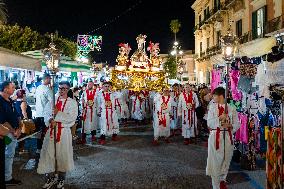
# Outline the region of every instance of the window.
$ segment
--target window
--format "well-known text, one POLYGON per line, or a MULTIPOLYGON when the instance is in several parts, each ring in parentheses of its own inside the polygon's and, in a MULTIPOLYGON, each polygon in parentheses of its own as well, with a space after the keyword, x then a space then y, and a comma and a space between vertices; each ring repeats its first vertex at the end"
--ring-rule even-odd
POLYGON ((207 38, 207 50, 209 48, 210 44, 210 38, 207 38))
POLYGON ((253 39, 260 38, 258 37, 263 37, 264 33, 264 27, 266 20, 266 7, 267 6, 263 7, 254 12, 253 11, 252 18, 252 29, 253 39))
POLYGON ((200 42, 200 53, 202 53, 202 42, 200 42))
POLYGON ((201 25, 202 19, 201 21, 202 18, 200 13, 199 18, 199 25, 201 25))
POLYGON ((215 9, 219 10, 220 8, 220 3, 221 5, 220 0, 214 0, 214 9, 217 10, 215 9))
POLYGON ((216 42, 217 46, 219 46, 220 48, 221 44, 221 40, 220 42, 221 35, 221 31, 217 31, 217 44, 216 42))
POLYGON ((242 35, 242 19, 241 19, 237 21, 236 24, 236 33, 237 37, 241 37, 242 35))

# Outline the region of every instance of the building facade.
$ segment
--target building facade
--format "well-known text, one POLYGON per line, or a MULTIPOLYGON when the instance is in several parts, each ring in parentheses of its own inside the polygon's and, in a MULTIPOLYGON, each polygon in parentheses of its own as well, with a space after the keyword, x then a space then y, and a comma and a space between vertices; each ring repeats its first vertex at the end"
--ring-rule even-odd
POLYGON ((238 55, 251 57, 260 56, 269 52, 276 42, 275 37, 268 34, 270 34, 283 28, 284 24, 284 4, 283 0, 196 0, 192 6, 195 12, 195 28, 194 32, 195 36, 195 42, 196 78, 198 83, 210 83, 211 71, 215 65, 224 63, 221 54, 221 48, 220 39, 225 34, 230 27, 239 40, 238 55))

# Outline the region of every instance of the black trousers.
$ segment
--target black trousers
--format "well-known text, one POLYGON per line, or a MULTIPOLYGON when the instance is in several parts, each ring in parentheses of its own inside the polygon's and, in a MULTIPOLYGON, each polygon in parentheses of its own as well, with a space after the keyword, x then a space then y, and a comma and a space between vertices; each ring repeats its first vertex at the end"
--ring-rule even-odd
POLYGON ((5 144, 3 139, 0 139, 0 188, 2 189, 6 189, 5 180, 5 144))
POLYGON ((37 149, 39 149, 39 151, 42 147, 43 140, 45 135, 46 126, 44 120, 44 118, 42 117, 37 117, 36 119, 35 117, 34 123, 35 121, 36 131, 40 131, 41 133, 41 138, 39 139, 37 139, 37 149))

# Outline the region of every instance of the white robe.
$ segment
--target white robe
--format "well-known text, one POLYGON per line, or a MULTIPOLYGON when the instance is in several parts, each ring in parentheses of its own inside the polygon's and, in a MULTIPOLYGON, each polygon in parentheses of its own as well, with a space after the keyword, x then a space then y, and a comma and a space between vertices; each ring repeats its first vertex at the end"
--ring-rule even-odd
MULTIPOLYGON (((158 139, 158 138, 163 136, 165 137, 169 137, 170 135, 170 119, 171 109, 172 97, 170 97, 170 98, 167 105, 167 109, 164 109, 163 111, 162 106, 161 108, 163 102, 162 95, 156 95, 156 97, 154 99, 155 104, 155 108, 153 118, 154 137, 154 139, 158 139), (166 126, 162 125, 161 126, 159 122, 164 118, 166 119, 166 126)), ((169 99, 167 98, 169 97, 165 97, 165 100, 169 99)))
POLYGON ((132 104, 132 109, 131 114, 132 112, 132 118, 136 120, 140 120, 140 121, 144 119, 145 119, 146 115, 145 109, 145 105, 144 96, 141 94, 139 95, 141 100, 140 102, 139 98, 135 95, 131 96, 132 104))
MULTIPOLYGON (((227 175, 232 157, 233 153, 234 145, 231 144, 229 132, 225 130, 225 160, 223 159, 224 157, 224 146, 223 131, 221 131, 220 135, 219 144, 219 148, 220 149, 216 150, 216 130, 220 125, 219 117, 218 104, 214 103, 212 103, 209 108, 207 120, 208 128, 213 129, 210 133, 208 141, 208 156, 207 161, 206 174, 213 177, 219 177, 223 175, 223 177, 227 175)), ((234 108, 229 105, 228 106, 228 114, 233 127, 232 135, 240 126, 237 113, 237 112, 234 108)))
MULTIPOLYGON (((178 115, 182 117, 182 135, 184 138, 188 138, 195 137, 195 134, 198 134, 197 125, 197 121, 196 112, 194 111, 192 111, 191 120, 189 124, 189 118, 188 120, 189 113, 187 107, 186 101, 185 101, 183 93, 181 93, 179 97, 178 110, 178 115)), ((197 95, 193 92, 192 92, 193 94, 192 99, 193 97, 193 101, 195 104, 195 108, 199 107, 199 101, 197 95)))
POLYGON ((125 119, 129 117, 129 112, 128 107, 125 100, 124 94, 121 92, 115 91, 117 92, 114 92, 115 103, 117 115, 118 119, 125 119))
POLYGON ((127 91, 126 89, 121 91, 122 93, 122 103, 124 108, 123 109, 124 115, 122 117, 125 119, 129 119, 130 117, 129 105, 128 107, 129 103, 129 100, 130 102, 128 95, 128 90, 127 91))
MULTIPOLYGON (((56 152, 58 165, 58 171, 63 172, 71 171, 74 167, 73 152, 72 139, 71 128, 75 123, 76 119, 78 115, 78 111, 77 102, 70 98, 68 98, 63 112, 58 112, 55 118, 55 122, 61 122, 63 127, 61 133, 60 141, 56 143, 56 148, 57 148, 56 152)), ((37 170, 38 173, 41 174, 51 173, 55 171, 54 148, 54 135, 50 136, 50 126, 46 134, 44 139, 37 170)), ((45 116, 45 121, 51 119, 50 114, 45 116)), ((65 99, 61 99, 63 107, 65 99)), ((57 130, 58 133, 58 129, 57 130)))
POLYGON ((179 127, 178 122, 178 108, 179 96, 176 96, 175 92, 171 92, 172 101, 171 106, 171 113, 172 117, 171 122, 171 129, 177 129, 179 127))
POLYGON ((84 103, 84 107, 85 107, 82 111, 83 116, 86 115, 86 118, 84 122, 84 133, 90 133, 90 132, 98 129, 98 124, 97 107, 97 98, 98 90, 93 90, 93 93, 96 92, 95 95, 94 99, 94 103, 92 107, 88 106, 87 94, 86 91, 84 91, 82 96, 82 100, 84 103))
POLYGON ((102 114, 101 115, 99 119, 100 121, 100 130, 101 135, 111 136, 111 135, 120 133, 119 132, 119 126, 117 114, 115 107, 115 101, 113 93, 110 93, 111 107, 112 108, 106 108, 106 103, 103 95, 103 91, 99 92, 97 97, 98 107, 98 113, 102 114))

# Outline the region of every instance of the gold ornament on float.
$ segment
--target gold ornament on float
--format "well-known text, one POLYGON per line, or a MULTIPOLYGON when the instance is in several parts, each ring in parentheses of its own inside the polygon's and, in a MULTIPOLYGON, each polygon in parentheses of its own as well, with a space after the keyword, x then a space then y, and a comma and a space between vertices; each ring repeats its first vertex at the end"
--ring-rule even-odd
POLYGON ((111 81, 113 84, 113 88, 117 90, 122 89, 127 89, 135 91, 147 90, 162 91, 163 88, 167 86, 165 73, 160 69, 161 65, 161 59, 159 56, 159 43, 154 43, 150 42, 150 44, 147 50, 150 51, 150 60, 146 54, 145 45, 147 36, 140 34, 136 39, 138 46, 137 50, 133 54, 129 61, 128 56, 131 49, 129 45, 123 43, 119 44, 119 54, 116 60, 118 64, 112 72, 111 76, 111 81))

